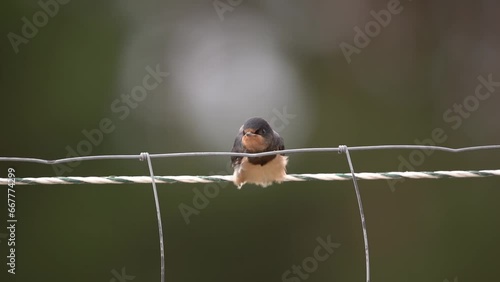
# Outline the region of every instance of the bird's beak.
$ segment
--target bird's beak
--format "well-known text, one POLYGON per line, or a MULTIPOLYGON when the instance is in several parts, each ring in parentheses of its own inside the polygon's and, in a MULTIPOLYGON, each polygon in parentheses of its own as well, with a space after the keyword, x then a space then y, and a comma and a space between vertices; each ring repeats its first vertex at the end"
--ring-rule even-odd
POLYGON ((247 132, 246 131, 245 136, 253 136, 257 134, 251 132, 247 132))

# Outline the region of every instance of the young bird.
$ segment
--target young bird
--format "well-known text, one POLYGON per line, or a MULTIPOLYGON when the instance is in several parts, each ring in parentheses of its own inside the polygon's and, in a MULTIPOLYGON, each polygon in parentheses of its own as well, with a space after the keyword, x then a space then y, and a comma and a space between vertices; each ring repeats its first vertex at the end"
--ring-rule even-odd
MULTIPOLYGON (((274 182, 281 183, 286 175, 286 166, 289 159, 285 156, 279 154, 260 157, 231 157, 232 165, 234 169, 234 184, 240 189, 244 183, 251 183, 266 187, 274 182)), ((262 118, 255 117, 247 120, 241 127, 233 145, 232 152, 256 153, 269 151, 284 150, 284 140, 278 133, 274 131, 268 123, 262 118)))

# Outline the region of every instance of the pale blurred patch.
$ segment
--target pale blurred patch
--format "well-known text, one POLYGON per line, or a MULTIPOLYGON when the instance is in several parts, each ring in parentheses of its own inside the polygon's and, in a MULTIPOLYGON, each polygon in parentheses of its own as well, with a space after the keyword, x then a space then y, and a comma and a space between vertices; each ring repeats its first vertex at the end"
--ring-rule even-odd
POLYGON ((186 122, 190 135, 206 144, 204 149, 219 150, 228 150, 232 144, 232 140, 242 123, 249 117, 259 116, 268 120, 286 138, 291 136, 293 141, 285 142, 294 146, 303 146, 312 127, 312 104, 293 65, 279 48, 278 35, 267 21, 241 8, 237 18, 226 18, 223 23, 212 17, 187 17, 178 25, 183 27, 176 31, 166 51, 167 67, 172 73, 172 80, 167 86, 172 94, 167 99, 166 110, 175 112, 178 117, 186 122))

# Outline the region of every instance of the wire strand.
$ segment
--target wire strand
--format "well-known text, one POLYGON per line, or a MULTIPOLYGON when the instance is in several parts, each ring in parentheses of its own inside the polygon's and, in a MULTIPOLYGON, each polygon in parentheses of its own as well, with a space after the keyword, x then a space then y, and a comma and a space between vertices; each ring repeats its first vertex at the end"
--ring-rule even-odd
POLYGON ((364 245, 365 249, 365 254, 366 276, 366 282, 370 282, 370 270, 369 249, 368 238, 364 210, 360 193, 356 177, 351 159, 347 145, 339 145, 339 154, 344 153, 346 154, 348 165, 351 173, 357 200, 359 210, 363 234, 364 245))
MULTIPOLYGON (((302 148, 273 151, 258 153, 246 153, 224 152, 188 152, 172 153, 150 154, 150 158, 154 159, 159 158, 188 157, 213 156, 231 156, 254 157, 261 157, 270 155, 281 154, 311 153, 318 152, 339 152, 339 147, 327 147, 325 148, 302 148)), ((350 151, 394 150, 430 150, 457 153, 471 151, 500 149, 500 145, 488 145, 457 148, 453 148, 437 146, 407 145, 377 145, 375 146, 365 146, 349 147, 350 151)), ((0 162, 27 162, 54 165, 71 162, 75 162, 95 160, 141 160, 141 154, 137 155, 108 155, 86 156, 59 159, 51 160, 35 158, 15 157, 0 157, 0 162)))
MULTIPOLYGON (((500 169, 495 170, 472 170, 434 171, 422 171, 418 172, 414 171, 400 172, 367 172, 355 173, 356 178, 362 180, 387 180, 410 179, 434 179, 457 178, 470 178, 491 177, 500 176, 500 169)), ((85 177, 69 176, 67 177, 37 177, 15 178, 16 185, 55 185, 62 184, 66 185, 77 184, 148 184, 153 182, 150 176, 91 176, 85 177)), ((200 176, 180 175, 178 176, 154 176, 155 182, 159 184, 188 183, 233 182, 233 175, 218 175, 200 176)), ((284 182, 321 181, 345 181, 353 179, 351 173, 319 173, 315 174, 289 174, 285 176, 284 182)), ((0 178, 0 185, 8 185, 11 179, 7 178, 0 178)))
POLYGON ((146 159, 149 169, 150 173, 153 192, 156 210, 158 226, 159 234, 160 253, 161 267, 161 282, 165 282, 165 260, 164 249, 163 232, 161 214, 158 195, 156 186, 154 173, 151 160, 149 154, 150 153, 145 152, 141 154, 141 160, 146 159))

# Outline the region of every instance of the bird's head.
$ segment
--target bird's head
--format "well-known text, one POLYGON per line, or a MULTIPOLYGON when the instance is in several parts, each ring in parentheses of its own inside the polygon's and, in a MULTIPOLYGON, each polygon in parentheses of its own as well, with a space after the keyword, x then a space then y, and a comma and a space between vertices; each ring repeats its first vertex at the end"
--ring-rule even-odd
POLYGON ((268 122, 261 118, 255 117, 247 120, 240 129, 242 133, 242 143, 245 148, 250 152, 262 152, 266 150, 271 142, 274 134, 272 129, 268 122))

